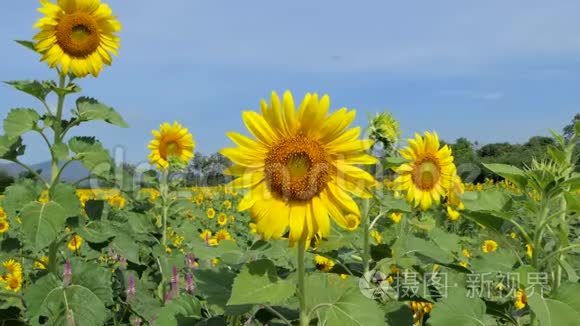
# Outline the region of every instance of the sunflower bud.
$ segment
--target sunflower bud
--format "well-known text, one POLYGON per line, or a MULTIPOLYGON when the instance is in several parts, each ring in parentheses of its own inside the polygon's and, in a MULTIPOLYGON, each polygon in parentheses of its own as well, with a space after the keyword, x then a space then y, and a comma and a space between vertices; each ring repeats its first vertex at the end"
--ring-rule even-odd
POLYGON ((391 113, 385 112, 381 113, 377 113, 370 121, 369 131, 369 138, 374 141, 373 149, 380 143, 382 147, 386 154, 390 154, 394 149, 401 136, 400 126, 398 121, 393 117, 391 113))

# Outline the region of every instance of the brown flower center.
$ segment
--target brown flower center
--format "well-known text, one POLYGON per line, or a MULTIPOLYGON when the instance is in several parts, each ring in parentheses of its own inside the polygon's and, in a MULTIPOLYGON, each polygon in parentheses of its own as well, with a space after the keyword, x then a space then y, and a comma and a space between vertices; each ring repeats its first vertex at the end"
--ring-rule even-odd
POLYGON ((416 186, 422 190, 431 190, 436 185, 440 178, 440 173, 438 165, 432 160, 428 159, 416 165, 413 174, 413 182, 416 186))
POLYGON ((56 29, 56 34, 57 42, 64 52, 72 57, 83 58, 93 53, 98 49, 100 42, 100 36, 98 24, 94 18, 89 14, 82 12, 76 12, 78 13, 68 14, 62 17, 56 29))
POLYGON ((271 190, 281 197, 287 200, 305 201, 310 199, 319 194, 324 188, 329 180, 330 168, 326 152, 322 146, 318 142, 303 135, 297 135, 297 136, 283 140, 268 152, 265 162, 265 168, 266 180, 271 190))

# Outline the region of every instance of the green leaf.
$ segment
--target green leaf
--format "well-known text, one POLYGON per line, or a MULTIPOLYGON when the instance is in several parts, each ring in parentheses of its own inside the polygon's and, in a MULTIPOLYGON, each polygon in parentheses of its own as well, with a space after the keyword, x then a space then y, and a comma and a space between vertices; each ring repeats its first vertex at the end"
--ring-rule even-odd
POLYGON ((80 202, 76 194, 76 189, 72 185, 66 184, 61 183, 56 185, 51 196, 51 200, 59 204, 65 211, 67 217, 78 216, 81 208, 80 202))
POLYGON ((283 303, 294 294, 295 288, 294 283, 287 280, 280 279, 277 274, 276 267, 273 262, 265 259, 248 263, 243 267, 241 271, 234 281, 232 293, 227 305, 264 304, 270 304, 274 305, 283 303))
POLYGON ((73 274, 72 279, 72 284, 80 285, 88 289, 96 295, 101 301, 107 305, 113 305, 113 294, 111 277, 111 273, 110 269, 104 268, 94 263, 81 261, 76 259, 71 262, 73 274))
POLYGON ((461 249, 461 238, 457 235, 453 233, 449 233, 442 230, 436 227, 429 235, 432 240, 442 249, 447 252, 459 252, 461 249))
POLYGON ((15 42, 35 52, 36 52, 35 44, 33 41, 23 40, 15 40, 15 42))
POLYGON ((72 285, 65 288, 60 287, 52 290, 45 298, 41 307, 40 315, 48 317, 48 324, 53 325, 103 325, 106 319, 107 310, 104 304, 95 293, 85 287, 78 285, 72 285))
POLYGON ((413 325, 414 323, 413 315, 408 305, 401 302, 389 301, 391 302, 387 302, 383 309, 385 310, 386 314, 387 321, 387 325, 393 326, 406 325, 413 325))
POLYGON ((26 241, 35 249, 39 251, 47 247, 52 242, 57 239, 63 230, 66 217, 66 212, 62 206, 52 201, 45 204, 37 202, 31 202, 23 208, 21 214, 23 235, 26 241))
POLYGON ((17 138, 6 136, 8 135, 0 136, 0 158, 13 161, 19 156, 23 155, 26 147, 23 143, 21 137, 15 137, 17 138))
POLYGON ((354 325, 358 326, 363 325, 385 325, 385 314, 374 301, 363 296, 359 287, 358 282, 355 278, 350 278, 343 280, 338 276, 334 274, 326 274, 316 273, 306 277, 306 308, 310 315, 311 319, 317 318, 319 325, 347 326, 354 325))
POLYGON ((102 243, 106 242, 115 236, 115 232, 111 229, 110 225, 105 222, 97 221, 93 221, 87 226, 84 225, 79 228, 75 230, 80 236, 88 242, 93 243, 102 243))
POLYGON ((118 231, 110 246, 112 248, 119 254, 124 257, 129 261, 136 264, 140 264, 139 249, 139 244, 128 232, 121 230, 118 231))
POLYGON ((465 206, 465 209, 471 211, 482 212, 480 211, 489 212, 502 211, 508 202, 509 200, 508 196, 502 191, 496 190, 487 190, 489 191, 473 192, 466 192, 460 196, 465 206))
POLYGON ((208 303, 216 305, 224 309, 230 297, 235 276, 237 276, 232 272, 224 268, 217 270, 195 270, 194 275, 199 294, 206 298, 208 303))
POLYGON ((56 86, 54 82, 48 81, 23 80, 21 81, 9 81, 5 83, 15 88, 16 89, 28 94, 44 102, 47 96, 56 86))
POLYGON ((62 283, 55 274, 47 274, 29 285, 24 291, 24 300, 26 304, 25 316, 32 325, 39 325, 39 313, 44 300, 51 291, 61 285, 62 283))
POLYGON ((505 223, 505 220, 499 217, 492 214, 480 212, 462 211, 463 215, 468 219, 481 225, 485 227, 493 230, 502 235, 502 228, 505 223))
POLYGON ((494 173, 512 182, 519 186, 520 188, 524 188, 527 183, 527 178, 523 170, 513 166, 505 164, 488 164, 482 163, 485 167, 494 173))
POLYGON ((8 215, 14 217, 18 215, 24 206, 34 201, 38 198, 39 192, 31 180, 28 180, 23 182, 12 185, 6 188, 4 195, 5 195, 2 205, 8 215))
POLYGON ((382 199, 382 203, 381 204, 384 210, 386 210, 389 212, 393 211, 408 212, 412 212, 412 208, 410 206, 407 202, 407 201, 402 198, 397 199, 392 195, 390 193, 386 193, 382 199))
POLYGON ((566 282, 568 283, 564 283, 559 287, 554 295, 554 299, 562 302, 568 305, 580 315, 580 284, 576 283, 566 282))
POLYGON ((580 196, 577 194, 569 193, 565 192, 564 194, 565 200, 566 198, 567 209, 572 212, 576 212, 576 213, 580 212, 580 196))
POLYGON ((540 290, 534 293, 531 293, 528 297, 528 303, 530 307, 535 314, 540 323, 540 326, 572 326, 577 325, 577 323, 580 318, 580 313, 569 305, 561 301, 544 298, 540 295, 540 290))
POLYGON ((224 263, 234 265, 240 264, 244 255, 242 251, 238 246, 235 241, 225 240, 220 242, 217 248, 216 253, 217 255, 224 263))
POLYGON ((127 213, 127 217, 129 224, 134 232, 138 234, 147 234, 151 232, 155 231, 155 226, 154 226, 150 216, 142 214, 131 212, 127 213))
POLYGON ((83 121, 102 120, 114 125, 116 125, 124 128, 128 127, 127 123, 123 119, 114 109, 103 104, 94 99, 86 97, 82 97, 77 100, 77 109, 76 113, 79 119, 83 121))
POLYGON ((394 169, 400 166, 401 165, 409 162, 410 161, 402 157, 388 157, 384 159, 383 164, 383 165, 385 168, 394 169))
POLYGON ((508 273, 512 272, 514 266, 518 258, 511 252, 506 250, 500 250, 491 253, 483 254, 473 259, 471 263, 471 269, 479 273, 508 273))
POLYGON ((167 305, 159 310, 155 323, 161 325, 167 326, 178 325, 193 325, 193 322, 202 318, 201 306, 198 300, 192 296, 183 296, 171 301, 168 305, 167 305))
POLYGON ((442 249, 433 242, 429 241, 410 235, 399 239, 395 245, 394 252, 400 257, 412 255, 423 261, 425 263, 434 263, 448 264, 454 261, 450 252, 448 252, 442 249))
POLYGON ((69 140, 69 148, 76 154, 74 158, 81 161, 81 162, 92 174, 101 176, 106 175, 111 170, 112 164, 108 151, 103 148, 102 144, 93 137, 74 137, 69 140))
POLYGON ((25 133, 34 129, 40 117, 35 110, 22 108, 12 109, 8 114, 4 121, 4 131, 7 136, 13 138, 18 137, 25 133))
POLYGON ((474 326, 481 326, 486 325, 485 318, 486 306, 483 300, 470 296, 464 288, 453 288, 448 291, 448 296, 440 302, 436 303, 428 321, 428 325, 433 326, 446 326, 451 325, 474 326))

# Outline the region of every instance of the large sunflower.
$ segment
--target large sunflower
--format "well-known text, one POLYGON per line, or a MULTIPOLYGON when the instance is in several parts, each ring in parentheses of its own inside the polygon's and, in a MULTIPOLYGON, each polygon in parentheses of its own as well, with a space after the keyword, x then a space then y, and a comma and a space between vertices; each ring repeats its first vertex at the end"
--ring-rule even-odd
POLYGON ((297 111, 291 93, 286 91, 282 100, 273 91, 270 104, 261 101, 261 114, 253 111, 243 111, 243 121, 256 140, 237 133, 227 134, 238 147, 222 149, 221 153, 235 163, 226 173, 239 177, 230 184, 235 188, 249 188, 237 207, 241 211, 250 209, 258 232, 266 239, 278 239, 287 232, 291 246, 298 241, 306 242, 318 233, 323 237, 330 233, 330 217, 342 228, 349 229, 360 221, 360 209, 350 194, 362 197, 371 197, 368 187, 375 185, 376 181, 370 174, 354 165, 361 164, 375 164, 377 160, 365 152, 373 143, 369 140, 359 140, 361 131, 359 127, 347 129, 355 117, 356 111, 343 108, 329 115, 330 100, 327 95, 320 97, 316 94, 306 94, 297 111))
POLYGON ((426 132, 424 137, 418 134, 416 134, 414 139, 408 139, 409 147, 401 149, 401 155, 411 162, 400 165, 395 171, 400 175, 394 181, 395 186, 394 190, 401 191, 407 191, 407 200, 423 210, 427 210, 435 203, 439 204, 441 200, 449 191, 456 174, 456 168, 453 162, 454 160, 451 149, 446 145, 441 147, 437 133, 426 132))
POLYGON ((188 132, 188 129, 183 127, 178 123, 174 121, 173 125, 166 123, 162 124, 159 131, 155 130, 152 131, 154 138, 148 146, 151 152, 150 151, 149 159, 152 164, 156 164, 159 169, 167 169, 169 166, 172 158, 182 162, 183 163, 187 163, 193 156, 193 152, 195 145, 192 134, 188 132))
POLYGON ((58 0, 56 4, 48 0, 40 0, 42 7, 38 10, 45 15, 37 21, 34 27, 42 30, 33 37, 36 42, 36 50, 43 55, 41 60, 46 61, 51 68, 59 67, 63 75, 70 72, 79 78, 90 74, 97 77, 104 64, 110 65, 112 61, 111 53, 117 55, 120 44, 119 37, 114 34, 122 29, 120 22, 112 15, 112 11, 108 5, 97 0, 58 0))

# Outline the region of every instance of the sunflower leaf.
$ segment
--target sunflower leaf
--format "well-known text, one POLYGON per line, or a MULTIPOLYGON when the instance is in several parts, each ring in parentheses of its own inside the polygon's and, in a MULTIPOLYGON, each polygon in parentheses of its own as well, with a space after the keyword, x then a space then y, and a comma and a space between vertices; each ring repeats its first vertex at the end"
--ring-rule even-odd
POLYGON ((75 113, 81 121, 86 121, 101 120, 120 127, 127 128, 128 124, 124 121, 120 114, 116 112, 113 108, 107 106, 92 98, 85 97, 81 97, 76 101, 77 109, 75 113))
POLYGON ((56 86, 53 81, 48 81, 26 80, 21 80, 17 81, 10 81, 4 82, 18 90, 30 95, 38 99, 43 102, 45 101, 47 96, 53 91, 56 86))
POLYGON ((233 285, 232 294, 227 305, 264 304, 264 303, 273 304, 282 304, 294 294, 295 288, 294 284, 287 280, 279 279, 276 270, 276 266, 269 260, 264 259, 248 263, 236 278, 233 285))
POLYGON ((74 159, 78 160, 94 175, 103 176, 107 176, 111 170, 112 164, 108 151, 103 148, 102 144, 93 137, 74 137, 69 140, 69 149, 76 154, 74 159))
POLYGON ((483 163, 484 166, 491 171, 496 174, 518 185, 521 189, 525 188, 527 182, 527 178, 524 171, 514 166, 509 165, 505 164, 487 164, 483 163))
POLYGON ((319 273, 307 276, 306 283, 306 303, 307 309, 312 319, 317 318, 319 325, 347 326, 362 325, 385 325, 385 314, 373 300, 364 296, 361 292, 357 279, 351 277, 345 280, 334 274, 322 274, 319 273))
POLYGON ((15 42, 35 52, 36 52, 35 44, 33 41, 25 40, 15 40, 15 42))
POLYGON ((450 290, 447 297, 440 302, 436 303, 429 319, 428 325, 432 326, 447 325, 453 325, 476 326, 487 325, 485 318, 486 306, 483 300, 471 296, 465 289, 459 288, 450 290))
POLYGON ((4 131, 6 136, 14 138, 18 137, 27 132, 35 129, 40 116, 35 110, 31 109, 21 108, 17 108, 10 111, 4 121, 4 131))
POLYGON ((528 303, 532 311, 534 311, 539 321, 541 326, 570 326, 577 325, 577 322, 580 318, 580 314, 577 307, 571 306, 578 303, 578 299, 569 300, 568 302, 559 301, 559 300, 545 298, 541 295, 541 291, 536 288, 536 290, 528 296, 528 303))
POLYGON ((22 144, 22 137, 15 137, 17 138, 6 136, 8 135, 4 135, 0 137, 0 158, 7 160, 14 160, 19 156, 23 155, 26 146, 22 144))
POLYGON ((25 240, 35 249, 39 251, 47 247, 52 242, 57 239, 64 227, 66 212, 62 206, 55 202, 42 203, 38 202, 32 202, 23 208, 20 214, 22 221, 22 229, 25 240))

